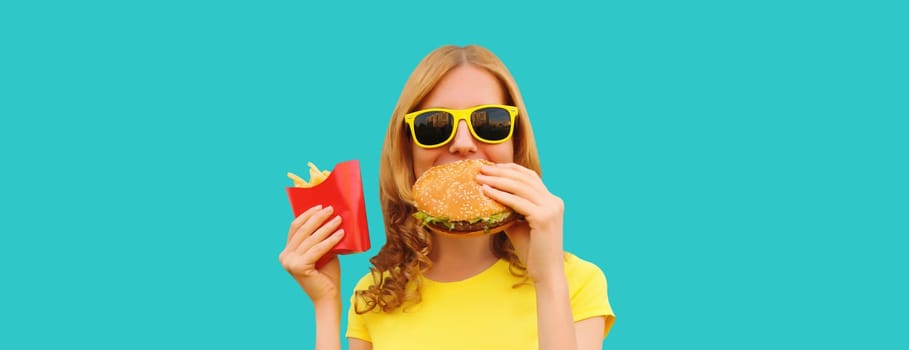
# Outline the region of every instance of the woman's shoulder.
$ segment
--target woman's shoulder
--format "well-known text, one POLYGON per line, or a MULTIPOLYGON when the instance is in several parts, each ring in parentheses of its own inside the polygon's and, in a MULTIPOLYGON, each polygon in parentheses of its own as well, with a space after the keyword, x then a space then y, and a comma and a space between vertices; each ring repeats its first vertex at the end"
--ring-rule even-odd
POLYGON ((360 290, 367 290, 371 286, 376 284, 376 282, 384 278, 388 274, 384 272, 382 273, 376 273, 372 271, 369 271, 363 274, 356 284, 354 288, 355 291, 360 290))
POLYGON ((565 251, 565 264, 566 274, 569 280, 578 279, 601 278, 605 279, 605 275, 602 269, 594 263, 583 259, 571 253, 565 251))
MULTIPOLYGON (((392 271, 382 271, 380 272, 371 268, 367 272, 362 275, 356 284, 354 288, 355 291, 362 290, 367 290, 370 286, 377 285, 379 281, 382 281, 389 277, 392 277, 392 271)), ((394 271, 399 271, 396 267, 394 271)))
MULTIPOLYGON (((597 265, 574 254, 569 252, 565 252, 565 267, 567 276, 569 280, 585 280, 593 278, 600 278, 605 279, 605 275, 602 269, 597 265)), ((354 290, 366 290, 371 286, 375 284, 389 275, 387 271, 382 273, 370 271, 363 274, 355 285, 354 290)))

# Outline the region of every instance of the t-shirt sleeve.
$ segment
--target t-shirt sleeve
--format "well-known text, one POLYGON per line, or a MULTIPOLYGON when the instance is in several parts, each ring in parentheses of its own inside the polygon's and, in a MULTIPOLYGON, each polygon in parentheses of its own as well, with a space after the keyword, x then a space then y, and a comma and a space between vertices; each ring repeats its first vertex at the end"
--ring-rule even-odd
POLYGON ((356 311, 356 290, 366 290, 371 285, 372 279, 371 275, 367 274, 357 283, 350 301, 350 307, 348 313, 348 325, 346 335, 347 338, 355 338, 370 342, 372 342, 366 323, 366 314, 358 314, 356 311))
POLYGON ((607 281, 604 273, 598 266, 569 254, 566 263, 567 274, 569 285, 570 300, 573 316, 575 322, 593 317, 604 316, 605 326, 603 336, 607 336, 615 319, 614 314, 609 303, 607 291, 607 281))

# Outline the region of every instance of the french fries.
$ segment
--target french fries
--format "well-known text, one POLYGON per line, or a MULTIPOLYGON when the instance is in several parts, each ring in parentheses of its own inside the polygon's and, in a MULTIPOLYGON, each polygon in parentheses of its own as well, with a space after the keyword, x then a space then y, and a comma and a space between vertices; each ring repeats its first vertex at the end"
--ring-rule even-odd
POLYGON ((291 172, 288 172, 287 175, 293 182, 295 187, 310 188, 316 186, 324 181, 330 174, 330 170, 319 170, 312 162, 308 162, 310 173, 310 181, 305 180, 299 176, 291 172))

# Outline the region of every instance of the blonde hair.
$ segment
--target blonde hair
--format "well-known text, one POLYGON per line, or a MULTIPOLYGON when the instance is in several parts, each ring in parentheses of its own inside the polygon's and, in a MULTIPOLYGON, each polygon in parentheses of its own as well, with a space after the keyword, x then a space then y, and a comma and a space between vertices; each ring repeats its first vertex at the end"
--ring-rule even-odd
MULTIPOLYGON (((415 181, 409 131, 405 126, 404 115, 417 108, 440 80, 453 68, 466 64, 485 69, 496 76, 505 91, 506 103, 517 107, 519 112, 515 122, 514 147, 514 162, 541 174, 537 150, 524 103, 513 77, 501 60, 488 50, 475 44, 463 47, 447 45, 432 51, 418 64, 405 84, 389 122, 380 162, 380 199, 385 224, 386 242, 377 255, 370 259, 374 284, 367 289, 356 292, 357 302, 355 306, 356 313, 364 313, 377 308, 386 312, 393 311, 407 302, 419 303, 420 299, 420 275, 433 264, 427 256, 432 248, 431 238, 411 215, 417 210, 413 207, 412 187, 415 181)), ((495 256, 509 261, 511 272, 517 276, 526 276, 526 269, 515 255, 513 247, 504 232, 493 237, 492 248, 495 256)))

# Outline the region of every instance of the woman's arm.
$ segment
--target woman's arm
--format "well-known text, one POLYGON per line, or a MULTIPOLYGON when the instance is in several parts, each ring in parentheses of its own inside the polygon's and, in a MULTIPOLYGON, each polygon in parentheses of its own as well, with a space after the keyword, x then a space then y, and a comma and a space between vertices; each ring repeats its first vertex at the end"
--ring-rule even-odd
POLYGON ((352 338, 348 338, 349 340, 349 350, 372 350, 372 346, 371 343, 360 339, 352 338))
POLYGON ((316 339, 315 350, 341 350, 340 337, 341 310, 342 308, 340 297, 335 300, 328 300, 314 304, 316 323, 316 339))
POLYGON ((578 348, 584 350, 595 349, 600 350, 602 347, 604 337, 605 317, 601 316, 597 316, 575 322, 576 333, 578 348))
POLYGON ((541 350, 548 349, 574 349, 585 350, 602 349, 603 331, 605 326, 603 317, 594 317, 574 322, 568 292, 567 280, 563 272, 561 277, 548 278, 542 283, 535 283, 536 291, 538 327, 539 345, 541 350), (556 282, 561 279, 561 283, 556 282))
POLYGON ((564 262, 563 234, 564 202, 558 197, 550 193, 537 174, 531 170, 516 164, 499 164, 483 167, 476 179, 482 184, 486 195, 510 207, 524 216, 525 221, 514 225, 506 232, 520 260, 526 265, 528 274, 535 286, 537 307, 539 346, 541 350, 579 349, 579 344, 585 345, 581 349, 601 349, 603 327, 595 334, 590 330, 592 321, 584 320, 574 323, 564 262))
POLYGON ((563 269, 560 276, 550 276, 535 283, 536 293, 539 345, 539 349, 543 350, 566 349, 578 349, 578 342, 569 299, 567 279, 563 269))
POLYGON ((279 254, 279 261, 310 298, 314 306, 316 322, 316 350, 340 350, 340 329, 341 305, 340 292, 340 264, 337 257, 330 258, 322 267, 317 267, 317 261, 323 257, 340 241, 344 233, 340 228, 341 219, 339 215, 331 219, 334 210, 330 207, 316 206, 299 215, 291 224, 285 249, 279 254))

